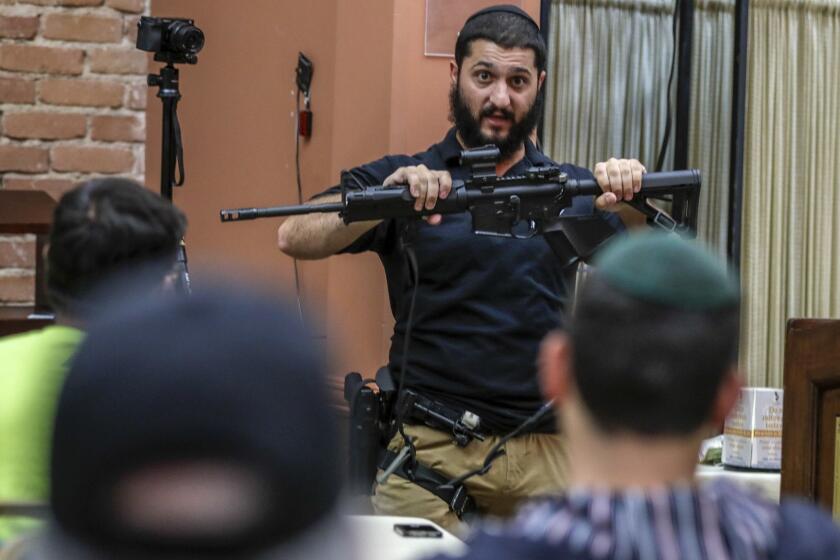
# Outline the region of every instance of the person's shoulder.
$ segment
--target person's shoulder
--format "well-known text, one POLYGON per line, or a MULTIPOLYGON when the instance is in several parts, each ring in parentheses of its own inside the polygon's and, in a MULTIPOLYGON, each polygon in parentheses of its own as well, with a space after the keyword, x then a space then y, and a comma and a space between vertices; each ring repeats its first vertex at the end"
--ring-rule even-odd
POLYGON ((558 163, 546 157, 541 163, 545 165, 552 165, 558 167, 562 173, 564 173, 571 179, 579 180, 586 179, 593 179, 594 177, 593 173, 588 169, 571 163, 558 163))
POLYGON ((559 167, 561 172, 566 174, 571 179, 579 180, 584 179, 590 179, 594 178, 592 172, 587 168, 566 162, 562 163, 554 160, 546 154, 539 150, 532 144, 528 143, 526 146, 526 154, 528 158, 534 165, 541 166, 554 166, 559 167))
POLYGON ((780 508, 781 525, 779 536, 779 548, 776 557, 780 559, 813 558, 840 558, 840 529, 828 514, 814 505, 795 498, 787 498, 782 501, 780 508))
POLYGON ((574 558, 578 557, 568 548, 566 540, 560 539, 548 540, 546 536, 558 515, 565 507, 563 502, 555 498, 537 498, 523 505, 515 517, 509 521, 484 521, 479 527, 467 540, 468 552, 460 558, 470 560, 498 560, 514 558, 524 560, 546 560, 560 557, 565 558, 574 558))
MULTIPOLYGON (((0 338, 0 361, 9 364, 17 364, 24 369, 34 358, 39 360, 47 356, 51 356, 53 352, 61 354, 72 353, 82 340, 84 335, 83 331, 70 327, 53 325, 41 329, 29 331, 0 338)), ((4 368, 7 372, 9 368, 4 368)))
POLYGON ((388 154, 379 158, 358 166, 354 169, 374 175, 381 176, 383 180, 397 169, 401 167, 412 166, 423 164, 430 166, 436 159, 440 159, 440 152, 449 149, 454 141, 454 137, 450 131, 440 142, 430 145, 426 150, 411 154, 397 153, 388 154))
POLYGON ((578 180, 585 179, 593 179, 594 177, 593 173, 587 168, 568 163, 558 164, 562 172, 567 174, 569 178, 578 180))
POLYGON ((560 171, 565 174, 571 179, 577 180, 588 179, 593 179, 594 177, 593 173, 588 169, 571 163, 559 163, 547 158, 546 159, 549 165, 553 165, 559 167, 560 171))
POLYGON ((50 335, 50 326, 42 329, 28 331, 10 335, 0 338, 0 354, 7 354, 23 352, 24 353, 30 349, 38 345, 50 335))
POLYGON ((427 163, 423 156, 425 152, 413 155, 401 154, 389 154, 363 164, 349 170, 354 179, 365 186, 372 186, 381 184, 390 175, 398 169, 402 167, 415 166, 427 163))

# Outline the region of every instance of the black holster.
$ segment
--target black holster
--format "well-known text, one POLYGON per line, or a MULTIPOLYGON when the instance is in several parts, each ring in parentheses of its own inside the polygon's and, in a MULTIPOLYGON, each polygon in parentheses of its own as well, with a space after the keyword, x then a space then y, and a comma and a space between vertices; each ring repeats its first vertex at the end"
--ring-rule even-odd
POLYGON ((371 495, 378 465, 382 454, 392 436, 391 431, 392 404, 396 391, 388 369, 380 367, 375 380, 379 390, 375 390, 362 377, 359 373, 353 372, 345 375, 344 396, 349 406, 348 464, 348 487, 352 495, 371 495))

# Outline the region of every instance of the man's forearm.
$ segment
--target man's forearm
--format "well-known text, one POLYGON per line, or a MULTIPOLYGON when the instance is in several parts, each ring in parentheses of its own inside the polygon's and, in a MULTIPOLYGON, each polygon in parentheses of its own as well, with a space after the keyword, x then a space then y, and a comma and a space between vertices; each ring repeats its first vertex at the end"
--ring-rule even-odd
MULTIPOLYGON (((377 225, 380 221, 368 221, 345 224, 337 213, 326 213, 295 216, 287 218, 278 229, 278 245, 281 251, 290 256, 300 259, 319 259, 328 257, 347 247, 366 232, 377 225)), ((310 203, 314 204, 321 204, 341 201, 341 195, 335 195, 318 198, 310 203)))

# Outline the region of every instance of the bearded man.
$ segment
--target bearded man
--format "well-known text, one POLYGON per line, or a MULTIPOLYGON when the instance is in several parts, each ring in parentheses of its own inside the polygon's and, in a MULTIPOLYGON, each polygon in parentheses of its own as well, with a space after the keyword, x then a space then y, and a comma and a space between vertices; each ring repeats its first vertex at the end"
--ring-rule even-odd
MULTIPOLYGON (((393 375, 407 388, 460 417, 468 411, 480 417, 479 429, 486 438, 459 446, 450 431, 432 427, 408 414, 401 418, 402 430, 393 437, 383 467, 391 466, 408 440, 413 445, 412 455, 374 489, 373 504, 377 513, 425 517, 458 532, 464 510, 473 503, 479 513, 507 516, 524 497, 556 491, 564 487, 565 449, 551 416, 506 443, 505 452, 485 475, 470 478, 463 488, 440 489, 440 483, 480 467, 490 449, 542 406, 535 365, 540 340, 559 325, 558 313, 566 292, 563 269, 543 238, 519 239, 474 235, 468 215, 431 215, 424 221, 393 219, 346 224, 335 213, 290 217, 279 227, 279 249, 295 258, 316 259, 339 253, 377 252, 384 266, 395 324, 388 364, 393 375), (409 354, 403 354, 412 306, 409 354)), ((388 156, 350 170, 350 186, 409 185, 417 210, 432 210, 438 200, 449 196, 453 179, 467 179, 470 171, 459 165, 460 150, 494 144, 501 150, 496 175, 521 174, 533 166, 557 165, 535 148, 529 137, 540 119, 547 50, 536 23, 518 7, 503 5, 484 9, 472 15, 460 31, 451 68, 451 119, 455 124, 442 141, 413 156, 388 156)), ((618 230, 622 227, 617 217, 607 212, 639 190, 644 167, 637 161, 612 159, 596 166, 595 175, 604 193, 596 198, 576 198, 573 211, 582 214, 598 213, 618 230)), ((572 179, 592 179, 591 171, 564 163, 560 169, 572 179)), ((317 204, 340 200, 338 186, 314 198, 317 204)))

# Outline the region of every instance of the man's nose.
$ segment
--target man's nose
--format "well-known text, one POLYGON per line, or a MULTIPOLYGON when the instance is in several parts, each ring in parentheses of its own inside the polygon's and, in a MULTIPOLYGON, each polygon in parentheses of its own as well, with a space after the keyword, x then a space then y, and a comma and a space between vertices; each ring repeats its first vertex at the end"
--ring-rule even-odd
POLYGON ((496 107, 500 109, 506 109, 510 104, 510 98, 507 86, 503 81, 499 81, 493 88, 490 99, 491 103, 496 107))

